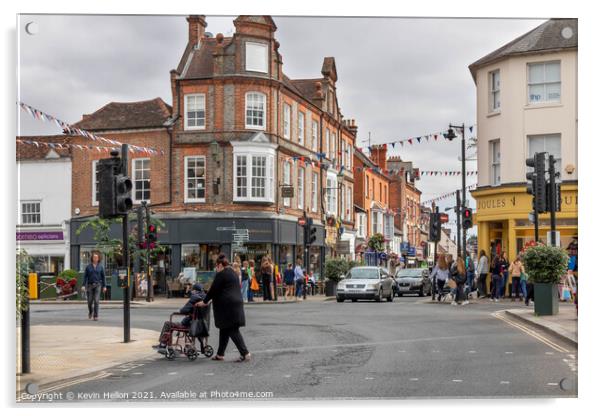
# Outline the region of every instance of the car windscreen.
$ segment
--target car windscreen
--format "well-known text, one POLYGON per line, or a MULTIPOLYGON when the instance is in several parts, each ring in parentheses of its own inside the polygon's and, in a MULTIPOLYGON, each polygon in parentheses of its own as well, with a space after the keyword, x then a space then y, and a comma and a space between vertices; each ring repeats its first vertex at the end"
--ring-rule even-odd
POLYGON ((405 269, 400 271, 399 271, 396 277, 398 278, 402 278, 407 277, 416 278, 421 277, 424 269, 405 269))
POLYGON ((379 279, 379 271, 376 269, 372 269, 356 268, 358 269, 353 269, 348 272, 346 276, 347 279, 379 279))

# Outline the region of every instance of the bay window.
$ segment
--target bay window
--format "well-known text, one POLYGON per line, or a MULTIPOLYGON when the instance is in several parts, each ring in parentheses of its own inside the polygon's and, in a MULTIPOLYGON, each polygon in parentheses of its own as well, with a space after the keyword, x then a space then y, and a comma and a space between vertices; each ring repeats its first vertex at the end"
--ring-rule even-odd
POLYGON ((262 132, 257 134, 263 136, 263 142, 241 142, 235 141, 230 143, 233 147, 233 200, 236 202, 274 202, 274 170, 275 151, 276 145, 269 143, 262 132))

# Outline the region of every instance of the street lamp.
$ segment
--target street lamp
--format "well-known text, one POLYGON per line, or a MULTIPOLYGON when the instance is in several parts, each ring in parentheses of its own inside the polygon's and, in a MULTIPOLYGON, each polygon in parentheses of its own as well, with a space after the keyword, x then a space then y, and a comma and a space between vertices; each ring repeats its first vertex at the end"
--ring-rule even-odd
MULTIPOLYGON (((447 134, 443 134, 445 138, 451 141, 457 137, 455 133, 454 129, 459 129, 461 133, 461 144, 462 178, 462 199, 461 203, 462 207, 466 207, 466 170, 465 137, 465 126, 463 122, 461 126, 455 126, 450 123, 449 128, 447 134)), ((462 234, 462 252, 465 259, 467 254, 466 249, 466 229, 462 234)))

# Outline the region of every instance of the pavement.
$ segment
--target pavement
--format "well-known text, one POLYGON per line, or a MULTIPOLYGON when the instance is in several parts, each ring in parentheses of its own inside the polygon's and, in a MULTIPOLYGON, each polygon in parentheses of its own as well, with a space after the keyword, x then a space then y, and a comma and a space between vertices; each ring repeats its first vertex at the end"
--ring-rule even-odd
MULTIPOLYGON (((158 342, 159 332, 152 330, 136 328, 132 328, 130 335, 131 343, 123 343, 123 327, 109 327, 89 324, 87 325, 32 325, 30 329, 31 373, 25 374, 17 374, 17 391, 21 391, 30 383, 34 383, 39 386, 75 378, 128 362, 156 355, 155 351, 150 348, 158 342)), ((21 369, 20 354, 17 355, 17 369, 21 369)), ((20 340, 20 328, 17 328, 17 335, 20 340)))

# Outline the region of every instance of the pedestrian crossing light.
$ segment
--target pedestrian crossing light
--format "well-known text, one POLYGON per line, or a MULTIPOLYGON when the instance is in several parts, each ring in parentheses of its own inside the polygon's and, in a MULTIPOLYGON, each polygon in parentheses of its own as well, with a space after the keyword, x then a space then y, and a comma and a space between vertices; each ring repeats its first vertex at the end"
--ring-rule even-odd
POLYGON ((534 157, 526 159, 526 166, 534 169, 526 174, 527 184, 527 193, 533 196, 534 205, 533 206, 538 213, 546 212, 547 198, 546 192, 545 163, 545 153, 541 152, 542 153, 535 153, 534 157))
POLYGON ((439 213, 432 213, 430 214, 429 237, 429 241, 436 242, 440 241, 441 237, 441 222, 440 218, 439 213))
POLYGON ((464 207, 462 211, 462 225, 463 229, 469 229, 473 227, 473 216, 472 209, 467 207, 464 207))
POLYGON ((152 224, 149 224, 148 228, 147 237, 147 242, 148 248, 153 249, 156 247, 157 236, 156 233, 156 226, 152 224))
POLYGON ((132 208, 133 202, 131 197, 132 183, 131 179, 126 176, 122 174, 118 174, 115 179, 115 199, 116 215, 127 215, 132 208))

